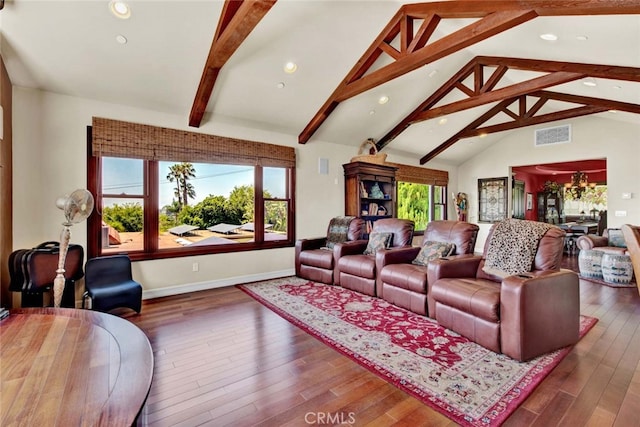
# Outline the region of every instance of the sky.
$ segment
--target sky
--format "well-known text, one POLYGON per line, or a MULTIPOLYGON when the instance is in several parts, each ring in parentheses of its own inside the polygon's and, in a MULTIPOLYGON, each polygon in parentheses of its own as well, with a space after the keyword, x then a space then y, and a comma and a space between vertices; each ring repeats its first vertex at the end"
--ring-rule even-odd
MULTIPOLYGON (((254 168, 250 166, 227 165, 200 163, 193 163, 196 177, 188 181, 194 186, 196 193, 195 199, 190 201, 190 204, 196 204, 211 195, 228 197, 235 186, 253 185, 254 168)), ((143 195, 143 161, 138 159, 109 158, 105 157, 102 162, 103 194, 114 194, 143 195)), ((269 191, 273 197, 285 197, 285 170, 281 168, 264 168, 265 182, 265 189, 269 191)), ((177 163, 173 162, 160 162, 160 207, 170 205, 174 199, 175 182, 170 182, 167 178, 170 166, 177 163)), ((127 202, 127 199, 113 199, 111 204, 127 202)))

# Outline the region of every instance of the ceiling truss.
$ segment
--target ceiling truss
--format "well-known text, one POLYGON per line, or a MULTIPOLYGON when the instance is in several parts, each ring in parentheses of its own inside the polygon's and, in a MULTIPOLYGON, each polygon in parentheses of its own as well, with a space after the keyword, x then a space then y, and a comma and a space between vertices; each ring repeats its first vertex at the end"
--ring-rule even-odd
MULTIPOLYGON (((517 99, 524 100, 527 95, 541 97, 534 108, 525 117, 533 116, 549 99, 605 107, 603 111, 611 109, 640 113, 637 105, 596 98, 576 96, 551 92, 541 92, 543 89, 587 77, 606 78, 616 80, 640 82, 640 68, 513 58, 479 56, 469 62, 411 113, 376 143, 378 149, 384 148, 396 137, 412 124, 495 102, 502 101, 487 113, 488 117, 484 115, 421 159, 421 164, 430 160, 460 139, 483 133, 493 133, 509 129, 493 129, 489 132, 477 132, 471 135, 469 132, 496 115, 499 111, 503 111, 517 99), (495 89, 509 70, 523 70, 546 74, 518 83, 495 89), (465 98, 448 104, 437 106, 440 101, 454 91, 462 93, 465 98), (467 82, 471 79, 472 87, 467 82)), ((520 127, 541 123, 534 120, 520 120, 520 127)), ((588 115, 601 112, 597 107, 588 115)), ((554 120, 566 119, 568 117, 557 116, 554 120)), ((579 115, 584 115, 587 110, 583 109, 579 115)))
MULTIPOLYGON (((298 143, 306 143, 341 102, 407 73, 539 16, 600 15, 640 14, 640 2, 636 0, 601 1, 597 0, 534 0, 530 1, 489 0, 485 1, 464 1, 409 4, 402 6, 300 134, 298 143), (429 44, 430 38, 442 20, 451 18, 479 18, 474 22, 429 44), (383 54, 388 55, 393 62, 375 70, 371 68, 383 54)), ((639 81, 640 69, 588 64, 570 64, 559 62, 509 58, 477 57, 469 63, 378 142, 378 149, 383 148, 400 133, 413 123, 494 102, 499 104, 420 160, 422 164, 470 133, 479 132, 479 126, 515 102, 526 106, 526 97, 540 95, 537 106, 529 111, 509 114, 520 127, 560 119, 560 113, 572 117, 604 111, 613 108, 605 106, 616 102, 589 98, 589 104, 595 108, 581 107, 556 113, 558 118, 552 119, 553 115, 535 116, 536 112, 553 96, 566 98, 571 95, 542 92, 543 89, 589 76, 623 80, 639 81), (525 82, 494 89, 509 69, 522 69, 547 73, 525 82), (468 98, 443 106, 434 106, 455 88, 462 91, 468 98), (468 85, 463 82, 473 74, 473 85, 468 85), (498 107, 492 116, 485 116, 498 107), (495 68, 488 73, 487 66, 495 68)), ((618 106, 636 111, 638 106, 633 103, 618 106)), ((493 129, 487 128, 485 133, 493 129)))
POLYGON ((189 126, 199 127, 201 123, 220 70, 245 39, 271 8, 278 0, 226 0, 224 4, 218 24, 195 97, 189 118, 189 126))
POLYGON ((484 114, 420 159, 420 163, 424 164, 462 139, 490 134, 545 123, 599 113, 612 110, 617 110, 640 114, 640 105, 589 97, 571 95, 546 91, 539 91, 511 98, 501 101, 484 114), (581 104, 584 106, 571 108, 546 114, 536 115, 549 100, 555 100, 570 103, 581 104), (504 113, 513 120, 502 123, 481 127, 486 122, 500 114, 504 113), (527 98, 536 98, 535 103, 528 102, 527 98), (515 112, 512 108, 515 103, 515 112), (533 104, 530 108, 526 107, 533 104))

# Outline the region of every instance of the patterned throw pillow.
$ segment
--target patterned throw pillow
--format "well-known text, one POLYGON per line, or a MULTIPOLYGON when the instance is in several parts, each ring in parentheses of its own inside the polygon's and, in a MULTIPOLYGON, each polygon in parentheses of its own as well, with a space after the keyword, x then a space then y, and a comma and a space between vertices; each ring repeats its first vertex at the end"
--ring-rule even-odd
POLYGON ((621 229, 609 229, 608 232, 608 244, 609 246, 626 248, 627 246, 621 229))
POLYGON ((380 249, 388 249, 391 245, 393 233, 387 232, 375 232, 370 234, 367 247, 363 253, 366 255, 370 255, 375 254, 376 251, 380 249))
POLYGON ((447 256, 454 252, 455 244, 451 243, 440 242, 434 241, 426 241, 421 250, 417 256, 411 263, 424 266, 427 266, 428 262, 435 259, 447 256))

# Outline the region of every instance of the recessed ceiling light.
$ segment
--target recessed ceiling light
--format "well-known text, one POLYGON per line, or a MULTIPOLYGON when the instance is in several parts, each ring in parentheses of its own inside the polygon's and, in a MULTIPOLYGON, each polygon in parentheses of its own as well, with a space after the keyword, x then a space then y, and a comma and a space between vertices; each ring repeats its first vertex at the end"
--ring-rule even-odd
POLYGON ((588 78, 582 81, 583 85, 590 87, 595 87, 597 86, 597 82, 592 78, 588 78))
POLYGON ((369 113, 369 115, 375 115, 376 111, 374 110, 370 110, 369 113))
POLYGON ((447 123, 448 119, 446 118, 441 118, 438 122, 439 125, 443 125, 447 123))
POLYGON ((109 7, 112 13, 117 17, 123 19, 128 19, 131 15, 131 10, 127 3, 120 1, 112 1, 109 3, 109 7))
POLYGON ((612 87, 612 88, 618 90, 622 88, 623 87, 619 85, 615 85, 613 86, 612 87))
POLYGON ((580 41, 586 41, 588 40, 588 36, 584 35, 580 35, 576 36, 576 39, 580 41))
POLYGON ((285 87, 285 83, 284 82, 281 82, 277 83, 276 87, 279 89, 283 89, 285 87))
POLYGON ((558 36, 554 34, 550 33, 540 34, 540 38, 546 41, 556 41, 558 38, 558 36))
POLYGON ((383 95, 378 99, 378 103, 382 105, 387 103, 389 101, 389 97, 385 95, 383 95))
POLYGON ((428 77, 432 78, 433 77, 438 73, 438 70, 435 69, 433 70, 428 73, 428 77))
POLYGON ((616 110, 608 110, 608 112, 613 114, 617 114, 618 111, 616 110))
POLYGON ((116 41, 121 44, 126 44, 128 40, 127 39, 126 37, 120 34, 116 36, 116 41))
POLYGON ((480 138, 485 138, 487 135, 487 133, 482 133, 477 136, 480 138))
POLYGON ((284 70, 285 72, 290 74, 294 73, 297 69, 297 64, 296 64, 293 62, 287 62, 284 66, 284 70))

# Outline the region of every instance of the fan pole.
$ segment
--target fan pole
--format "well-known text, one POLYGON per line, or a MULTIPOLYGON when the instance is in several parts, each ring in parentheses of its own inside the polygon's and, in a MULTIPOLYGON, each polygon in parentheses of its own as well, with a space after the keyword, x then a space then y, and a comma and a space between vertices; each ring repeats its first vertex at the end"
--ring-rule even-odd
POLYGON ((56 272, 53 289, 54 293, 54 307, 59 308, 60 306, 65 286, 65 279, 64 275, 65 271, 65 262, 70 240, 70 223, 64 223, 60 236, 60 247, 58 265, 56 272))

